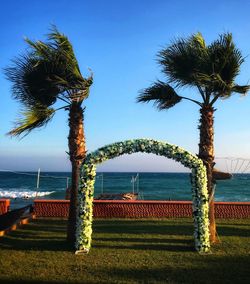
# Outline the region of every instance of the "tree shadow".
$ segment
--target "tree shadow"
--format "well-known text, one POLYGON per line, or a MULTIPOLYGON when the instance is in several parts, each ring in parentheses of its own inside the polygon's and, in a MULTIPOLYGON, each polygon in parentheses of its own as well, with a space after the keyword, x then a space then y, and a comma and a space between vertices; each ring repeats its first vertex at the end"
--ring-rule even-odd
MULTIPOLYGON (((193 251, 193 224, 191 220, 181 224, 177 220, 175 225, 167 220, 156 221, 148 220, 115 220, 110 219, 108 220, 95 220, 93 226, 94 236, 93 248, 109 248, 143 250, 147 249, 156 250, 183 251, 193 251), (153 234, 160 236, 158 237, 148 237, 153 234), (99 236, 99 234, 107 234, 107 237, 99 236), (117 234, 113 238, 112 234, 117 234), (125 247, 122 243, 126 243, 125 247)), ((72 246, 66 242, 66 220, 54 219, 35 219, 29 224, 25 225, 21 228, 8 234, 0 239, 0 248, 4 249, 23 250, 72 251, 72 246)), ((245 227, 237 227, 237 224, 232 224, 232 226, 224 225, 218 225, 218 234, 221 236, 238 236, 249 237, 250 233, 249 229, 245 227)))
POLYGON ((245 237, 249 237, 250 235, 250 228, 239 228, 237 224, 234 224, 235 227, 231 226, 221 225, 217 226, 217 233, 221 236, 234 236, 245 237))
MULTIPOLYGON (((158 250, 181 251, 193 251, 193 241, 181 238, 164 238, 165 235, 192 235, 192 228, 191 224, 183 225, 169 226, 156 222, 145 220, 107 220, 109 221, 96 220, 94 224, 94 232, 97 233, 94 237, 93 248, 100 248, 146 250, 158 250), (107 233, 111 234, 116 233, 128 235, 128 237, 104 237, 98 238, 98 233, 107 233), (141 234, 157 234, 163 237, 161 238, 150 238, 140 237, 141 234), (116 242, 122 242, 131 243, 124 246, 116 242), (129 236, 130 234, 133 235, 132 239, 129 236), (134 236, 138 234, 138 238, 134 236), (98 243, 97 241, 105 243, 98 243)), ((0 244, 2 248, 17 250, 26 250, 65 251, 72 251, 72 247, 66 241, 66 220, 59 220, 37 219, 18 230, 12 232, 0 240, 0 244)))
POLYGON ((147 237, 147 235, 141 237, 139 234, 138 237, 128 237, 130 236, 122 237, 124 236, 116 237, 100 237, 96 236, 93 241, 93 248, 100 248, 121 249, 142 250, 175 251, 180 251, 184 252, 185 251, 189 252, 194 251, 194 243, 192 238, 187 239, 174 237, 170 238, 161 235, 161 237, 159 238, 147 237))
POLYGON ((0 283, 9 284, 17 283, 18 284, 33 284, 37 283, 46 284, 57 284, 59 283, 64 284, 69 283, 73 283, 74 282, 64 281, 66 282, 59 281, 61 282, 55 281, 51 281, 47 280, 49 281, 35 280, 30 280, 24 279, 26 280, 16 279, 2 279, 0 275, 0 283))
MULTIPOLYGON (((187 220, 185 224, 176 222, 176 224, 170 224, 165 220, 156 220, 155 222, 151 220, 115 220, 109 219, 111 220, 95 220, 93 226, 93 231, 96 233, 108 233, 131 234, 151 234, 166 235, 193 236, 194 229, 192 220, 187 220)), ((246 237, 250 236, 250 225, 244 224, 243 225, 235 223, 229 224, 219 224, 217 227, 218 234, 221 236, 239 236, 246 237)))
POLYGON ((72 251, 72 246, 66 242, 66 229, 65 222, 62 220, 45 220, 37 219, 39 220, 34 220, 30 223, 15 231, 13 231, 8 234, 0 239, 0 247, 3 249, 20 250, 24 251, 33 250, 56 251, 72 251), (55 237, 55 233, 57 234, 55 237))
POLYGON ((32 251, 36 250, 39 251, 72 251, 72 246, 71 246, 66 242, 66 238, 62 239, 50 239, 49 237, 45 239, 41 239, 39 238, 36 240, 27 238, 23 239, 17 238, 12 238, 6 237, 0 242, 1 248, 1 249, 16 250, 27 251, 31 250, 32 251))
POLYGON ((112 220, 103 222, 98 220, 94 222, 93 231, 97 233, 108 233, 131 234, 147 234, 170 235, 193 235, 194 228, 192 222, 185 224, 186 225, 181 224, 171 225, 163 221, 159 223, 159 221, 154 221, 156 222, 145 220, 137 220, 129 221, 131 220, 118 221, 114 223, 112 220))
MULTIPOLYGON (((187 260, 192 261, 192 266, 187 262, 180 265, 175 262, 166 264, 158 262, 153 262, 138 264, 137 262, 136 267, 133 262, 128 266, 119 263, 103 267, 104 266, 93 266, 91 270, 99 281, 86 281, 82 277, 82 281, 77 283, 169 283, 173 284, 184 283, 212 284, 217 283, 249 283, 249 276, 250 258, 247 256, 238 256, 232 255, 220 257, 213 255, 200 256, 196 254, 187 260)), ((60 281, 46 280, 48 281, 35 280, 17 279, 13 278, 8 279, 0 277, 0 283, 4 283, 8 284, 12 283, 25 284, 23 283, 32 284, 38 283, 45 284, 68 283, 76 283, 74 280, 69 279, 65 279, 65 281, 60 281)))
POLYGON ((139 238, 123 237, 95 237, 94 239, 95 241, 114 242, 124 242, 131 243, 129 242, 136 243, 140 243, 144 242, 149 243, 182 243, 184 244, 193 243, 193 240, 172 238, 164 238, 166 237, 160 238, 150 238, 144 237, 146 238, 137 237, 139 238))
POLYGON ((150 243, 142 244, 119 245, 115 244, 110 244, 110 243, 106 245, 104 244, 95 244, 94 243, 93 248, 103 248, 108 249, 106 248, 113 249, 119 249, 124 250, 122 249, 139 250, 144 250, 142 251, 148 250, 152 251, 153 250, 158 251, 185 252, 191 252, 195 251, 194 248, 194 246, 175 245, 171 244, 154 244, 150 243))
POLYGON ((191 269, 188 263, 186 267, 173 266, 163 266, 160 264, 155 267, 144 267, 140 268, 136 267, 132 268, 131 267, 127 268, 114 267, 106 268, 100 272, 105 278, 110 277, 110 279, 117 279, 117 282, 128 283, 132 282, 141 283, 245 283, 249 283, 249 273, 250 261, 249 257, 243 256, 230 256, 221 258, 217 258, 213 256, 206 256, 206 258, 202 256, 194 260, 195 264, 191 269))

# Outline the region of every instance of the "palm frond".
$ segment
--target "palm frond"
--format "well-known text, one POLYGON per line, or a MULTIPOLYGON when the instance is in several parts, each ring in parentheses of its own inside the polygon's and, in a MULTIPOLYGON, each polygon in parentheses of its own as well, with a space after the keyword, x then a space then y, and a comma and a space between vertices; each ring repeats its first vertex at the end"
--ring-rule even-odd
POLYGON ((194 45, 197 48, 205 49, 206 48, 206 44, 204 39, 201 33, 199 32, 195 34, 190 37, 190 43, 194 45))
POLYGON ((47 108, 46 106, 38 105, 32 107, 27 109, 21 113, 22 117, 23 118, 20 118, 16 124, 16 126, 14 129, 7 133, 7 135, 14 136, 19 136, 23 134, 25 136, 30 133, 33 129, 41 127, 46 125, 52 118, 54 114, 55 110, 51 108, 47 108))
POLYGON ((241 64, 245 61, 239 49, 237 49, 233 41, 232 34, 230 33, 226 33, 221 35, 220 34, 220 38, 212 43, 208 48, 209 50, 209 56, 211 63, 211 73, 215 73, 220 74, 220 76, 225 83, 233 85, 234 80, 239 73, 241 64))
POLYGON ((31 53, 39 62, 39 58, 45 58, 50 59, 52 55, 51 52, 51 46, 41 41, 33 41, 26 37, 25 40, 27 44, 28 44, 32 51, 31 53))
POLYGON ((81 74, 77 59, 74 53, 72 45, 69 40, 68 37, 58 31, 58 29, 53 25, 50 32, 47 36, 48 40, 49 41, 45 42, 40 41, 34 42, 26 38, 27 43, 32 47, 34 54, 37 58, 38 64, 44 63, 45 62, 51 66, 53 66, 53 72, 51 72, 50 80, 54 82, 54 84, 60 86, 61 89, 76 90, 81 89, 85 89, 85 78, 81 74))
POLYGON ((76 60, 72 45, 69 40, 67 36, 62 33, 60 33, 55 25, 52 25, 51 32, 47 35, 48 39, 52 46, 56 49, 60 48, 62 53, 66 53, 64 55, 69 59, 70 57, 70 60, 74 60, 77 66, 78 66, 78 64, 76 60))
POLYGON ((196 73, 195 75, 198 81, 200 82, 201 86, 206 86, 204 87, 210 88, 208 89, 216 94, 219 90, 222 93, 230 90, 230 86, 225 82, 223 80, 220 75, 221 74, 215 73, 213 73, 209 75, 208 74, 200 73, 196 73))
POLYGON ((246 94, 250 89, 250 85, 234 85, 231 90, 233 93, 238 93, 243 95, 247 95, 246 94))
POLYGON ((40 104, 44 105, 49 106, 55 103, 57 96, 61 91, 57 85, 56 85, 50 80, 51 72, 53 72, 53 66, 45 62, 38 62, 38 60, 28 53, 18 57, 13 60, 12 65, 4 70, 6 77, 13 83, 12 88, 12 93, 13 97, 25 105, 32 106, 36 104, 40 104))
POLYGON ((232 34, 230 33, 225 33, 219 36, 219 39, 214 41, 210 45, 206 45, 205 41, 200 32, 187 38, 181 38, 173 41, 171 45, 164 49, 158 54, 159 62, 163 68, 162 71, 167 77, 168 83, 172 83, 176 86, 196 86, 200 90, 204 90, 201 92, 202 101, 207 103, 211 102, 214 103, 219 97, 223 98, 227 98, 234 92, 245 93, 245 88, 235 88, 235 80, 240 71, 241 64, 245 61, 240 51, 234 44, 232 34), (206 97, 202 94, 206 93, 206 97))
POLYGON ((173 83, 179 86, 184 86, 188 85, 195 86, 199 85, 199 81, 197 82, 196 72, 203 73, 207 68, 207 48, 204 39, 200 33, 198 33, 188 38, 183 38, 175 40, 171 45, 159 52, 158 56, 159 62, 163 68, 162 71, 167 75, 169 83, 173 83))
POLYGON ((56 50, 58 50, 61 55, 70 63, 71 63, 72 67, 74 67, 75 75, 80 76, 81 76, 81 74, 79 66, 75 55, 73 49, 72 45, 69 40, 67 36, 59 32, 55 26, 53 26, 51 31, 52 32, 48 34, 48 37, 49 41, 53 42, 53 46, 54 45, 56 50))
POLYGON ((12 94, 14 98, 30 106, 38 103, 49 106, 55 103, 58 97, 65 97, 66 100, 75 100, 75 94, 78 93, 86 94, 78 98, 78 103, 81 103, 88 96, 90 87, 93 81, 92 73, 89 78, 85 78, 81 75, 77 60, 74 54, 73 48, 67 37, 59 32, 56 27, 52 27, 51 33, 48 36, 48 42, 26 40, 30 48, 25 55, 22 55, 14 60, 12 66, 6 68, 5 73, 8 79, 13 82, 12 94))
POLYGON ((147 102, 153 101, 154 104, 159 110, 168 109, 172 107, 181 101, 182 97, 178 96, 174 89, 169 85, 164 83, 164 82, 159 81, 155 83, 155 84, 148 88, 144 89, 138 97, 136 102, 144 102, 149 103, 147 102))

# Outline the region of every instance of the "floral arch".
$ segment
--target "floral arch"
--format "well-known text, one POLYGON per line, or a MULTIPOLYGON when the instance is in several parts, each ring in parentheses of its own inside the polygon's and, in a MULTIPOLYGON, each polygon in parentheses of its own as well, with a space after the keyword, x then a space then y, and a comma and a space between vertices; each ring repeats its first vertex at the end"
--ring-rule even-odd
POLYGON ((140 152, 151 153, 172 159, 191 169, 192 173, 191 177, 193 209, 194 231, 195 248, 198 252, 203 253, 210 251, 209 232, 208 207, 208 199, 207 184, 206 169, 201 159, 189 152, 177 146, 164 142, 148 139, 136 139, 111 144, 103 147, 87 155, 83 163, 81 170, 81 176, 79 188, 78 199, 77 227, 76 234, 76 254, 88 253, 91 247, 92 233, 93 198, 94 194, 94 187, 96 171, 96 165, 124 154, 130 154, 140 152))

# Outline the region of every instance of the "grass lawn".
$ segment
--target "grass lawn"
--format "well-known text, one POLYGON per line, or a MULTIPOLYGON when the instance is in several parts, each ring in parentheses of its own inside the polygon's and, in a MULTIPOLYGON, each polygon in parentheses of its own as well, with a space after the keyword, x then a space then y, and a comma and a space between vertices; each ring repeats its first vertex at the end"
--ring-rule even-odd
POLYGON ((221 242, 212 248, 213 253, 208 255, 200 255, 193 250, 193 224, 191 219, 168 219, 156 220, 148 219, 138 220, 124 219, 94 220, 93 247, 88 255, 74 255, 65 241, 66 220, 51 219, 37 219, 19 229, 0 239, 0 283, 238 283, 250 283, 250 220, 218 220, 218 231, 221 242))

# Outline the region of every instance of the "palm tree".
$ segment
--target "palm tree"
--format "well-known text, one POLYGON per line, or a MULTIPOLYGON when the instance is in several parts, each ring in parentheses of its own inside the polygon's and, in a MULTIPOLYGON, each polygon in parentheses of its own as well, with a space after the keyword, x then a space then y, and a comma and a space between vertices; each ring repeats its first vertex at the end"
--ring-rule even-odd
POLYGON ((155 106, 160 110, 167 110, 183 100, 187 100, 198 105, 200 112, 200 118, 199 129, 200 133, 199 152, 199 156, 203 161, 207 168, 208 186, 208 190, 210 197, 209 215, 210 219, 210 232, 211 242, 216 242, 216 227, 214 213, 214 186, 215 182, 213 179, 214 155, 214 114, 215 110, 214 105, 220 99, 225 99, 230 98, 233 93, 246 94, 250 87, 249 85, 240 86, 235 83, 235 79, 240 71, 240 67, 244 60, 240 51, 236 47, 232 38, 232 34, 228 33, 220 35, 218 40, 214 41, 210 45, 206 45, 205 41, 201 34, 197 33, 187 38, 182 38, 174 40, 171 45, 160 51, 158 55, 158 61, 162 68, 163 73, 167 78, 166 82, 158 81, 141 92, 137 99, 138 102, 146 102, 153 101, 155 106), (179 88, 188 86, 198 91, 199 97, 186 97, 179 95, 179 88))
POLYGON ((79 180, 79 169, 86 153, 83 120, 84 109, 82 106, 83 101, 88 97, 91 84, 92 84, 92 75, 86 79, 82 75, 70 41, 66 36, 53 27, 47 38, 47 42, 26 40, 29 47, 28 51, 24 54, 13 60, 13 65, 5 69, 5 73, 7 77, 12 83, 12 92, 13 98, 20 102, 23 110, 21 113, 22 117, 17 122, 15 128, 7 134, 14 136, 26 135, 31 131, 39 127, 45 126, 54 116, 55 112, 61 109, 68 111, 69 120, 69 134, 68 138, 69 156, 72 166, 72 175, 71 192, 67 239, 73 243, 75 239, 76 221, 77 193, 79 180), (51 107, 56 103, 61 103, 58 108, 51 107))

